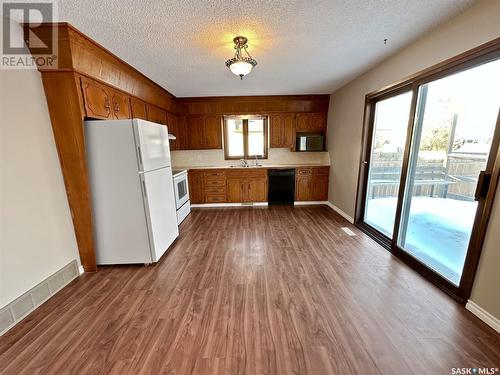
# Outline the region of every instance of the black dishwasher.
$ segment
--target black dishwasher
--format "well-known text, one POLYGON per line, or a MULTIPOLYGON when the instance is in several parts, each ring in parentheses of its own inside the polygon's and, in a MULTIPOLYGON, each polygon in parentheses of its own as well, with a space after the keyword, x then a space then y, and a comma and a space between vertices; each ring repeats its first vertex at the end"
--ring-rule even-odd
POLYGON ((295 185, 295 169, 268 169, 268 205, 285 205, 287 204, 294 205, 295 185))

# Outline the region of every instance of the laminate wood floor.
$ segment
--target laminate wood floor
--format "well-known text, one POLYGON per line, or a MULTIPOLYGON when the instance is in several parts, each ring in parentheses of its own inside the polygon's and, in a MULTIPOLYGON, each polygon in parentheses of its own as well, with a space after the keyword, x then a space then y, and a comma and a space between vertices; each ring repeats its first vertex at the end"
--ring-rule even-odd
POLYGON ((450 374, 455 367, 500 367, 500 336, 357 229, 325 206, 306 207, 276 207, 194 210, 182 225, 180 237, 164 258, 154 266, 124 266, 100 267, 98 273, 82 275, 0 339, 0 374, 161 374, 450 374), (341 230, 345 225, 357 234, 351 238, 341 230))

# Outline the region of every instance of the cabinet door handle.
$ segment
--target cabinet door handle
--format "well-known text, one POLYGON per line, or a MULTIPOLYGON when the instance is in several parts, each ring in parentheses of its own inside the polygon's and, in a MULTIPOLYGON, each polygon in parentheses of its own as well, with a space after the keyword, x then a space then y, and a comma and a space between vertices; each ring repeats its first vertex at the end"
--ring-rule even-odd
POLYGON ((116 101, 115 104, 115 112, 119 112, 119 105, 116 101))
POLYGON ((108 98, 106 98, 105 101, 105 106, 103 106, 107 109, 111 108, 110 107, 110 103, 108 98))

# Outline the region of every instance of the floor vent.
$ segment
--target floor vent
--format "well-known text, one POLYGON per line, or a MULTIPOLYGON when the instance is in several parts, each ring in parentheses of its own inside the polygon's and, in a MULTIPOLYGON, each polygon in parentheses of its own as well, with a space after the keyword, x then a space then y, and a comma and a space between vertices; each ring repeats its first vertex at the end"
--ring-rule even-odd
POLYGON ((356 236, 356 235, 352 230, 347 227, 341 227, 341 228, 347 235, 352 236, 356 236))
POLYGON ((75 259, 67 265, 7 305, 0 309, 0 336, 2 335, 42 304, 77 277, 79 273, 78 265, 75 259))

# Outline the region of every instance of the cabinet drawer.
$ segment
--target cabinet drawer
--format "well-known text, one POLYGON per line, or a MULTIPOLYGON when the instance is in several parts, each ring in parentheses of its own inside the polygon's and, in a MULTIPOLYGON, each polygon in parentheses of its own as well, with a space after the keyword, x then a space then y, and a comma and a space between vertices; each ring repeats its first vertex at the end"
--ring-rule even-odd
POLYGON ((207 179, 206 177, 205 181, 205 185, 206 187, 215 186, 225 186, 225 180, 223 179, 207 179))
POLYGON ((215 170, 211 171, 205 171, 204 174, 205 178, 217 178, 225 177, 225 171, 221 170, 215 170))
POLYGON ((226 189, 225 185, 223 186, 208 186, 205 188, 205 192, 212 195, 215 194, 215 195, 220 194, 224 194, 226 193, 226 189))
POLYGON ((313 174, 316 175, 329 175, 329 167, 318 167, 313 169, 313 174))
POLYGON ((206 195, 205 199, 206 203, 219 203, 226 202, 226 195, 206 195))
POLYGON ((311 175, 312 173, 312 168, 297 168, 297 170, 296 170, 298 175, 311 175))

